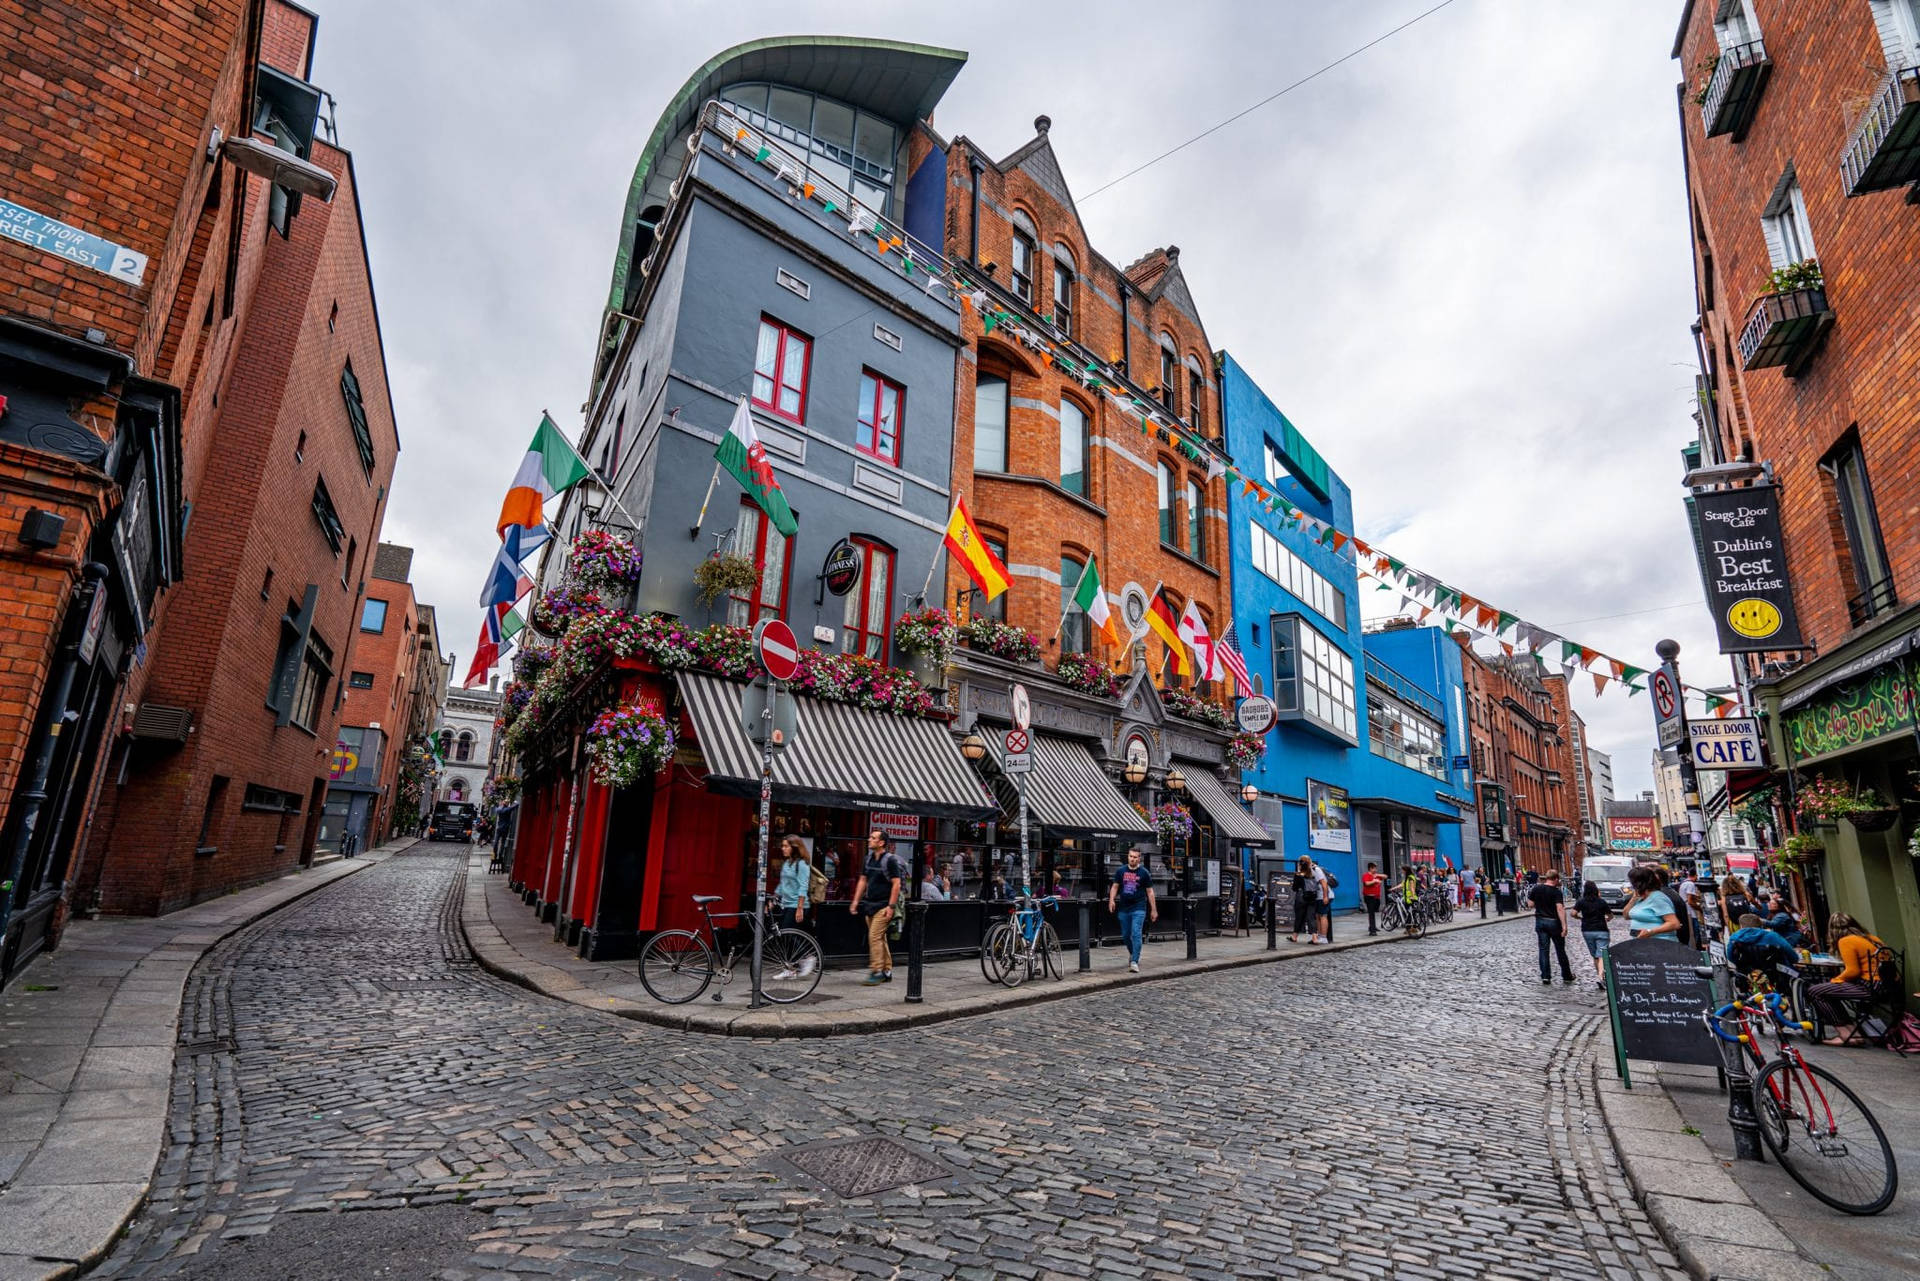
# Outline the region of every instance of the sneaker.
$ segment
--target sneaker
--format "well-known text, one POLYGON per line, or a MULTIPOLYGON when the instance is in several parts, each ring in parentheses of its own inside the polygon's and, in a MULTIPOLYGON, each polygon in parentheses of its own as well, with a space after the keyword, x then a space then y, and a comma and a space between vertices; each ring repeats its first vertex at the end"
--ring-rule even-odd
POLYGON ((1572 976, 1568 975, 1569 976, 1563 976, 1562 982, 1566 985, 1574 985, 1576 981, 1572 976))
POLYGON ((789 981, 795 979, 795 973, 792 969, 788 968, 780 971, 771 976, 772 980, 776 982, 789 981))
POLYGON ((876 986, 886 982, 885 978, 881 974, 877 973, 872 973, 862 982, 861 986, 876 986))
POLYGON ((807 977, 811 976, 816 966, 815 958, 811 957, 807 957, 802 962, 798 972, 799 977, 807 977))
POLYGON ((881 975, 881 982, 891 982, 893 979, 893 973, 890 971, 884 971, 881 975))
POLYGON ((1140 968, 1138 962, 1129 962, 1129 972, 1138 974, 1140 972, 1140 968))
POLYGON ((1550 977, 1548 978, 1543 978, 1540 982, 1544 985, 1551 986, 1552 982, 1550 977))

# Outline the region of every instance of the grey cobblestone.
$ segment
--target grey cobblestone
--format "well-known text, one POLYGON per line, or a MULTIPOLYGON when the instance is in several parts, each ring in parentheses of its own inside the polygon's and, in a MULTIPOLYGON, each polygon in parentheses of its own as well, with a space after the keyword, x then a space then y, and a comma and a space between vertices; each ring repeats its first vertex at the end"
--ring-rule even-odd
POLYGON ((433 1277, 1114 1277, 1678 1277, 1623 1179, 1593 1107, 1594 997, 1533 982, 1511 931, 1484 930, 1159 983, 904 1032, 809 1041, 739 1043, 692 1037, 551 1001, 478 972, 459 941, 466 847, 421 845, 228 940, 193 972, 180 1026, 183 1044, 231 1037, 233 1050, 182 1055, 175 1070, 171 1135, 148 1206, 100 1273, 113 1278, 218 1275, 229 1250, 270 1258, 283 1225, 320 1222, 341 1242, 334 1277, 371 1276, 379 1261, 354 1256, 352 1223, 467 1208, 472 1230, 445 1248, 433 1277), (790 1145, 875 1134, 942 1159, 960 1178, 843 1201, 779 1159, 790 1145))

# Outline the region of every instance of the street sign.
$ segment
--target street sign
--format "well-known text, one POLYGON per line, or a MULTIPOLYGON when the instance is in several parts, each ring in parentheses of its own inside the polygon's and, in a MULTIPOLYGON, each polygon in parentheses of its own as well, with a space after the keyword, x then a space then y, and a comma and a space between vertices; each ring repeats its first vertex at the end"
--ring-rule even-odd
POLYGON ((0 236, 70 262, 114 277, 136 287, 142 283, 148 262, 147 256, 33 210, 0 198, 0 236))
POLYGON ((1030 727, 1031 717, 1031 705, 1028 693, 1023 684, 1015 683, 1010 687, 1011 718, 1014 728, 1024 731, 1030 727))
POLYGON ((741 725, 751 741, 757 745, 769 745, 776 750, 797 740, 797 705, 794 697, 785 686, 758 679, 749 683, 742 693, 741 725), (771 719, 766 714, 770 699, 772 706, 771 719))
POLYGON ((1026 753, 1030 746, 1028 731, 1016 729, 1009 731, 1005 737, 1005 750, 1009 753, 1026 753))
POLYGON ((859 551, 848 539, 842 538, 830 549, 823 564, 822 575, 827 591, 838 597, 844 597, 851 591, 860 577, 862 561, 859 551))
POLYGON ((1688 721, 1688 732, 1691 752, 1696 769, 1709 770, 1753 769, 1764 766, 1760 735, 1756 720, 1751 717, 1729 717, 1688 721))
POLYGON ((1682 688, 1677 673, 1670 663, 1664 663, 1651 674, 1650 686, 1660 748, 1665 749, 1680 746, 1686 734, 1682 688))
MULTIPOLYGON (((1008 731, 1004 741, 1005 749, 1002 762, 1002 770, 1010 776, 1031 773, 1032 763, 1029 735, 1025 729, 1016 728, 1008 731)), ((1022 688, 1016 684, 1015 689, 1022 688)))
POLYGON ((1256 694, 1242 699, 1236 711, 1236 719, 1240 729, 1245 732, 1262 736, 1269 731, 1277 719, 1277 706, 1273 700, 1263 695, 1256 694))
POLYGON ((757 624, 753 633, 754 650, 761 664, 775 680, 784 682, 792 678, 798 671, 800 649, 792 629, 785 622, 778 619, 768 619, 757 624))

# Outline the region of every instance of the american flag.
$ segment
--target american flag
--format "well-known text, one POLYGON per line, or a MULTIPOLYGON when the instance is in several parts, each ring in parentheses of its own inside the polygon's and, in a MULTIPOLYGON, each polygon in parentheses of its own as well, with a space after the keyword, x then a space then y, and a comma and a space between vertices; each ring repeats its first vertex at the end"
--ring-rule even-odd
POLYGON ((1241 691, 1251 693, 1253 687, 1244 657, 1238 647, 1233 624, 1230 620, 1222 635, 1216 638, 1213 648, 1213 669, 1209 676, 1218 679, 1223 670, 1231 673, 1241 691))

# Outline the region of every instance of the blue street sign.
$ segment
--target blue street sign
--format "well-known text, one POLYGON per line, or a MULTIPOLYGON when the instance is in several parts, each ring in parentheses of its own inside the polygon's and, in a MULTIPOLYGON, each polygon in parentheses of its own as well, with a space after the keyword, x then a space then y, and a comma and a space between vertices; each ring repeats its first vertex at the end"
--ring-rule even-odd
POLYGON ((0 235, 134 285, 142 283, 148 260, 146 256, 100 237, 4 199, 0 199, 0 235))

